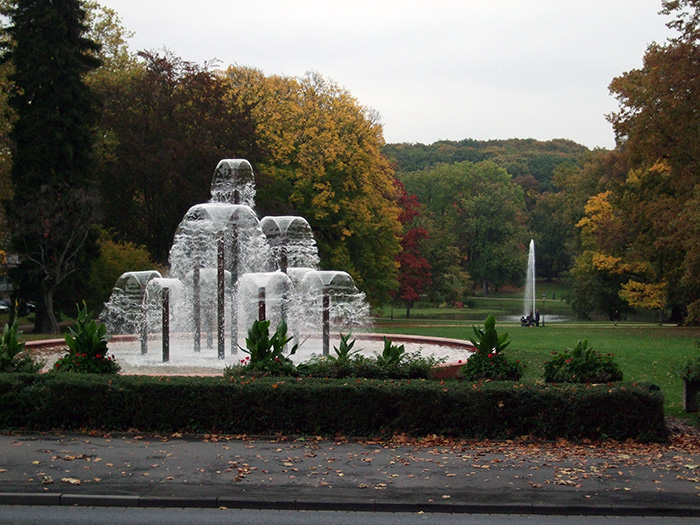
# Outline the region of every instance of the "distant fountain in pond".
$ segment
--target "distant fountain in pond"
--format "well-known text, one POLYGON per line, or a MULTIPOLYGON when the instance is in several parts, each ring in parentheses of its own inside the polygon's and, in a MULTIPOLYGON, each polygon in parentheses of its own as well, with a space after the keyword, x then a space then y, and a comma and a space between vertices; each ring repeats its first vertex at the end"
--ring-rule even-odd
POLYGON ((524 317, 531 316, 534 318, 536 311, 535 279, 535 245, 534 240, 531 239, 529 247, 528 261, 526 279, 523 315, 524 317))
MULTIPOLYGON (((157 272, 126 272, 117 282, 102 317, 113 333, 141 333, 142 350, 151 353, 156 345, 148 342, 155 337, 185 339, 193 355, 216 347, 219 358, 236 353, 239 336, 244 336, 255 318, 270 319, 272 331, 283 318, 287 322, 290 333, 302 341, 321 333, 327 353, 328 331, 349 331, 368 323, 369 311, 364 294, 358 291, 350 275, 344 272, 318 271, 319 257, 312 230, 305 218, 293 216, 265 217, 259 221, 253 209, 255 190, 252 167, 245 159, 220 160, 213 177, 210 202, 194 205, 186 213, 176 231, 169 256, 170 270, 166 279, 157 272)), ((167 361, 165 344, 163 340, 163 361, 167 361)))

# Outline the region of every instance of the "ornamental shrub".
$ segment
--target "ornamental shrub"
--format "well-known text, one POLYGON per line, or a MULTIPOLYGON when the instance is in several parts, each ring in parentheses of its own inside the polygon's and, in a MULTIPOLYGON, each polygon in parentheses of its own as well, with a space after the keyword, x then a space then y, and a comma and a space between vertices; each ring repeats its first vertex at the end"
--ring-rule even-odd
POLYGON ((296 368, 289 357, 297 352, 298 345, 294 345, 286 356, 284 353, 286 346, 292 338, 287 336, 287 326, 284 320, 280 321, 274 334, 270 336, 269 332, 270 320, 259 321, 255 320, 249 330, 245 348, 238 347, 249 356, 241 360, 241 364, 233 367, 226 367, 225 376, 242 372, 252 373, 256 375, 296 375, 296 368))
POLYGON ((119 372, 121 366, 114 360, 114 356, 108 355, 106 328, 105 324, 98 324, 94 318, 92 311, 88 311, 85 303, 81 309, 78 305, 78 313, 77 318, 69 329, 69 333, 64 336, 69 351, 55 363, 52 370, 58 372, 99 373, 104 374, 114 374, 119 372))
POLYGON ((518 361, 512 362, 508 360, 504 354, 494 352, 487 354, 477 352, 470 356, 465 364, 460 368, 460 377, 472 381, 481 379, 518 381, 523 375, 523 365, 518 361))
MULTIPOLYGON (((698 357, 689 359, 677 373, 680 378, 685 380, 689 382, 700 382, 700 355, 698 357)), ((700 350, 700 342, 696 340, 696 348, 700 350)))
POLYGON ((498 380, 519 380, 523 373, 523 366, 519 361, 510 362, 502 352, 510 343, 507 332, 499 336, 495 328, 496 321, 494 315, 489 315, 485 320, 483 329, 473 327, 475 337, 470 340, 476 350, 460 369, 460 377, 472 381, 481 379, 498 380))
POLYGON ((544 376, 545 382, 564 383, 605 383, 617 381, 622 381, 623 373, 613 358, 613 354, 601 354, 588 346, 588 340, 579 341, 572 351, 568 350, 562 353, 552 352, 553 358, 544 364, 544 376))
POLYGON ((0 372, 37 373, 43 366, 43 362, 35 358, 25 351, 25 343, 20 343, 18 339, 22 332, 18 328, 18 324, 16 320, 11 327, 5 324, 0 345, 0 372))

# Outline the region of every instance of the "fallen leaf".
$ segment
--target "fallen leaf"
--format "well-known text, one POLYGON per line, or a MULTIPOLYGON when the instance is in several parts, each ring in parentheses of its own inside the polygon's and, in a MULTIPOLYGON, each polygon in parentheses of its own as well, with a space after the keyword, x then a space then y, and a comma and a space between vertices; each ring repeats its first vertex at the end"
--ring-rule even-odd
POLYGON ((61 482, 70 484, 75 485, 79 485, 81 484, 81 480, 74 478, 63 478, 62 477, 61 482))

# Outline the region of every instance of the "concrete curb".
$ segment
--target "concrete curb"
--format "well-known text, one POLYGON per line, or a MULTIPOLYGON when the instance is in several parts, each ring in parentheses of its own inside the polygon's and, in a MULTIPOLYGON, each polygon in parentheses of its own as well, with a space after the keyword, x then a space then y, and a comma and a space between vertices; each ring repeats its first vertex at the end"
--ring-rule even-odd
POLYGON ((149 496, 47 493, 0 493, 0 505, 41 506, 79 506, 102 507, 217 508, 273 510, 320 511, 336 511, 409 513, 500 514, 620 516, 700 517, 700 506, 622 505, 571 505, 515 504, 451 503, 380 502, 375 500, 355 501, 331 501, 284 499, 263 500, 234 498, 229 496, 211 497, 171 497, 149 496))

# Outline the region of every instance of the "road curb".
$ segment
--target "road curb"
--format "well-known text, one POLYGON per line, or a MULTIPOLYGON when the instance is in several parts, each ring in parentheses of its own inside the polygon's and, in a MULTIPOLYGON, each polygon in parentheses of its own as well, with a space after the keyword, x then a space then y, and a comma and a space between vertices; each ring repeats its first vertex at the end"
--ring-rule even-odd
POLYGON ((212 508, 313 511, 335 511, 411 513, 490 514, 500 514, 620 516, 700 517, 700 506, 620 505, 575 505, 509 504, 451 503, 434 502, 422 503, 412 502, 348 501, 336 500, 280 499, 264 500, 235 498, 230 496, 210 497, 184 497, 43 493, 0 493, 0 505, 33 506, 75 506, 108 507, 212 508))

